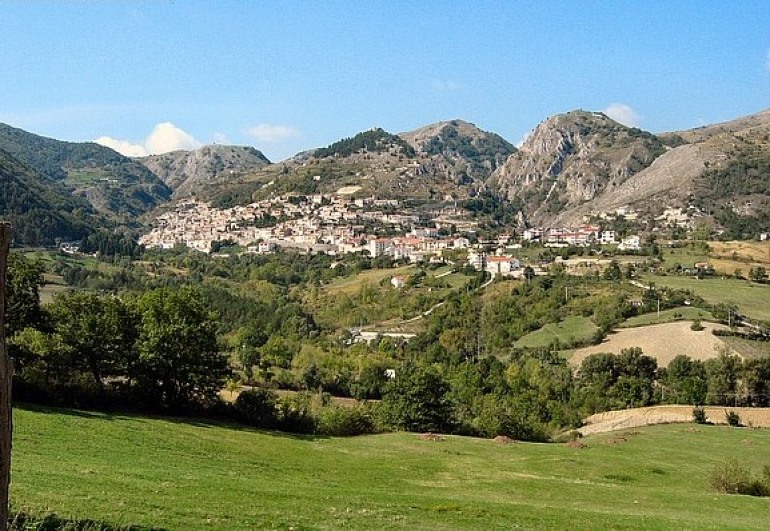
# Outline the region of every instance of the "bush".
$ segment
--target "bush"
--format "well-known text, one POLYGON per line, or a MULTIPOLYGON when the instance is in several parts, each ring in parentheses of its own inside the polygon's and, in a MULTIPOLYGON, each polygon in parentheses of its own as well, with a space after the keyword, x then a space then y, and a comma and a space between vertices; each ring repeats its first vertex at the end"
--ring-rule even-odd
POLYGON ((702 331, 704 328, 700 320, 696 319, 692 323, 690 327, 691 330, 696 331, 702 331))
POLYGON ((315 419, 312 414, 311 407, 311 402, 312 396, 308 393, 296 393, 296 394, 281 397, 278 401, 278 428, 290 432, 312 434, 315 430, 315 419))
POLYGON ((363 407, 349 407, 333 405, 329 405, 321 408, 316 415, 316 432, 323 435, 336 436, 350 436, 374 433, 375 429, 373 418, 363 407))
POLYGON ((738 494, 756 496, 770 496, 770 468, 766 466, 763 472, 763 476, 758 478, 753 476, 749 469, 748 469, 736 461, 729 461, 714 468, 709 475, 709 482, 712 487, 718 491, 730 494, 738 494))
POLYGON ((240 393, 234 404, 235 411, 240 420, 256 427, 267 428, 274 427, 277 423, 277 407, 278 397, 274 391, 258 388, 253 388, 240 393))
POLYGON ((728 425, 735 427, 742 427, 741 418, 736 412, 732 411, 725 411, 725 415, 728 425))
POLYGON ((704 408, 695 407, 692 413, 693 417, 693 421, 698 424, 708 424, 706 413, 704 408))

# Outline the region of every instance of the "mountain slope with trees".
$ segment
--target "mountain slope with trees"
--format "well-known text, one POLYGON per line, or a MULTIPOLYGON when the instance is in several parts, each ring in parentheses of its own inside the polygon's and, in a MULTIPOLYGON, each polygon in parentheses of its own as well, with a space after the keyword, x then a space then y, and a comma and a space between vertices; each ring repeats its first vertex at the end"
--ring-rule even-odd
POLYGON ((159 178, 143 165, 108 148, 94 143, 83 143, 65 142, 40 136, 0 123, 0 147, 47 179, 56 182, 73 194, 83 197, 98 211, 121 223, 135 224, 138 216, 165 202, 170 198, 171 190, 159 178))
POLYGON ((293 158, 264 168, 252 174, 223 183, 215 183, 203 191, 203 195, 214 199, 221 207, 242 204, 273 194, 292 192, 304 194, 319 193, 334 193, 342 187, 358 187, 356 194, 406 200, 439 201, 449 198, 465 198, 473 196, 481 189, 490 173, 516 149, 512 145, 497 135, 483 131, 471 124, 457 120, 432 125, 411 132, 395 135, 378 127, 335 142, 325 147, 302 153, 293 158))
POLYGON ((8 153, 0 148, 0 217, 12 223, 14 240, 17 245, 31 246, 53 245, 57 240, 79 240, 93 231, 93 227, 101 224, 102 222, 85 199, 72 195, 59 183, 46 179, 8 153))

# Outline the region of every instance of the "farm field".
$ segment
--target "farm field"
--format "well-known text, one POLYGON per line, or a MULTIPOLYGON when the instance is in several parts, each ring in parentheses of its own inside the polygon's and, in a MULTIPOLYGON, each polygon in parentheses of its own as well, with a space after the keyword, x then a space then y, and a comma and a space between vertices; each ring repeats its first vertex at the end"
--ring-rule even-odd
MULTIPOLYGON (((656 424, 679 423, 691 423, 693 416, 693 406, 673 405, 659 405, 598 413, 587 418, 584 426, 578 429, 583 435, 587 435, 612 431, 623 430, 656 424)), ((727 425, 726 412, 731 411, 737 413, 744 425, 756 428, 770 428, 770 408, 729 407, 719 406, 707 406, 703 408, 706 414, 707 423, 727 425)))
POLYGON ((727 326, 705 322, 701 324, 705 328, 700 331, 691 331, 691 321, 678 321, 676 322, 639 327, 621 329, 611 334, 600 344, 575 350, 569 361, 574 366, 579 366, 587 356, 601 352, 608 352, 619 354, 623 348, 641 347, 644 354, 656 358, 660 367, 665 367, 676 355, 686 355, 693 359, 704 360, 718 356, 717 349, 725 344, 721 338, 711 334, 712 330, 721 328, 726 330, 727 326))
POLYGON ((688 289, 700 296, 707 302, 711 304, 725 303, 736 305, 740 312, 751 318, 763 320, 770 320, 770 285, 750 283, 744 280, 711 278, 700 280, 692 277, 674 276, 646 275, 642 281, 646 283, 654 283, 655 285, 678 289, 688 289))
POLYGON ((550 323, 537 330, 526 335, 517 341, 514 345, 518 348, 536 348, 547 347, 557 341, 561 344, 565 344, 573 342, 576 340, 588 340, 598 329, 588 317, 571 316, 558 323, 550 323))
POLYGON ((711 490, 706 481, 711 468, 739 455, 744 464, 758 471, 770 458, 770 431, 710 426, 676 425, 652 426, 626 432, 586 436, 578 446, 524 443, 504 444, 490 440, 450 436, 429 438, 403 433, 351 438, 302 437, 201 422, 95 414, 77 411, 25 407, 16 409, 12 494, 13 507, 38 514, 50 510, 66 516, 173 529, 390 529, 510 529, 516 527, 543 529, 680 529, 684 528, 765 529, 770 510, 767 499, 719 494, 711 490))

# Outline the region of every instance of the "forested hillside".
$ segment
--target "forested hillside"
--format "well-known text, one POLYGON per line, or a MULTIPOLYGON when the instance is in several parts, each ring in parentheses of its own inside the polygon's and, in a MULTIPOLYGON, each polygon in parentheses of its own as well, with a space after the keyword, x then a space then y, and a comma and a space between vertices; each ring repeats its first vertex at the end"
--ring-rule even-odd
POLYGON ((0 123, 0 147, 31 168, 44 178, 61 183, 63 188, 83 197, 98 211, 120 223, 136 224, 136 217, 169 199, 171 191, 159 178, 143 165, 108 148, 94 143, 73 143, 46 138, 0 123))
POLYGON ((17 245, 31 246, 52 245, 58 240, 79 240, 91 232, 98 219, 90 204, 82 198, 70 195, 64 187, 41 176, 0 148, 0 218, 10 221, 13 227, 14 240, 17 245))

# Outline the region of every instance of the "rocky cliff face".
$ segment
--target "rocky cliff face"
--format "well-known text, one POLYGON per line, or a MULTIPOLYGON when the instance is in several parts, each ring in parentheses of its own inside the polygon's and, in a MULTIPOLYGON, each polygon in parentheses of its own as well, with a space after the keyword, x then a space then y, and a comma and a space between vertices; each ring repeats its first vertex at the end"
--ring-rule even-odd
POLYGON ((210 145, 190 151, 180 151, 144 157, 137 159, 162 179, 173 191, 175 197, 183 197, 193 195, 202 187, 212 181, 220 179, 233 178, 259 169, 270 164, 269 160, 259 151, 252 147, 240 146, 210 145))
POLYGON ((663 142, 656 136, 638 129, 625 127, 600 113, 575 111, 552 117, 540 124, 526 140, 519 151, 511 156, 490 178, 489 185, 512 201, 520 204, 530 218, 537 221, 549 219, 565 209, 580 205, 619 185, 648 166, 666 150, 663 142))
POLYGON ((765 170, 770 164, 770 111, 765 111, 726 122, 689 130, 658 135, 670 147, 648 167, 625 180, 622 184, 608 189, 591 201, 571 206, 558 213, 555 219, 557 223, 575 223, 587 216, 594 216, 602 212, 610 212, 620 207, 630 207, 644 214, 656 215, 666 207, 696 207, 706 212, 732 211, 737 214, 763 215, 767 202, 766 192, 770 189, 770 175, 765 170))

